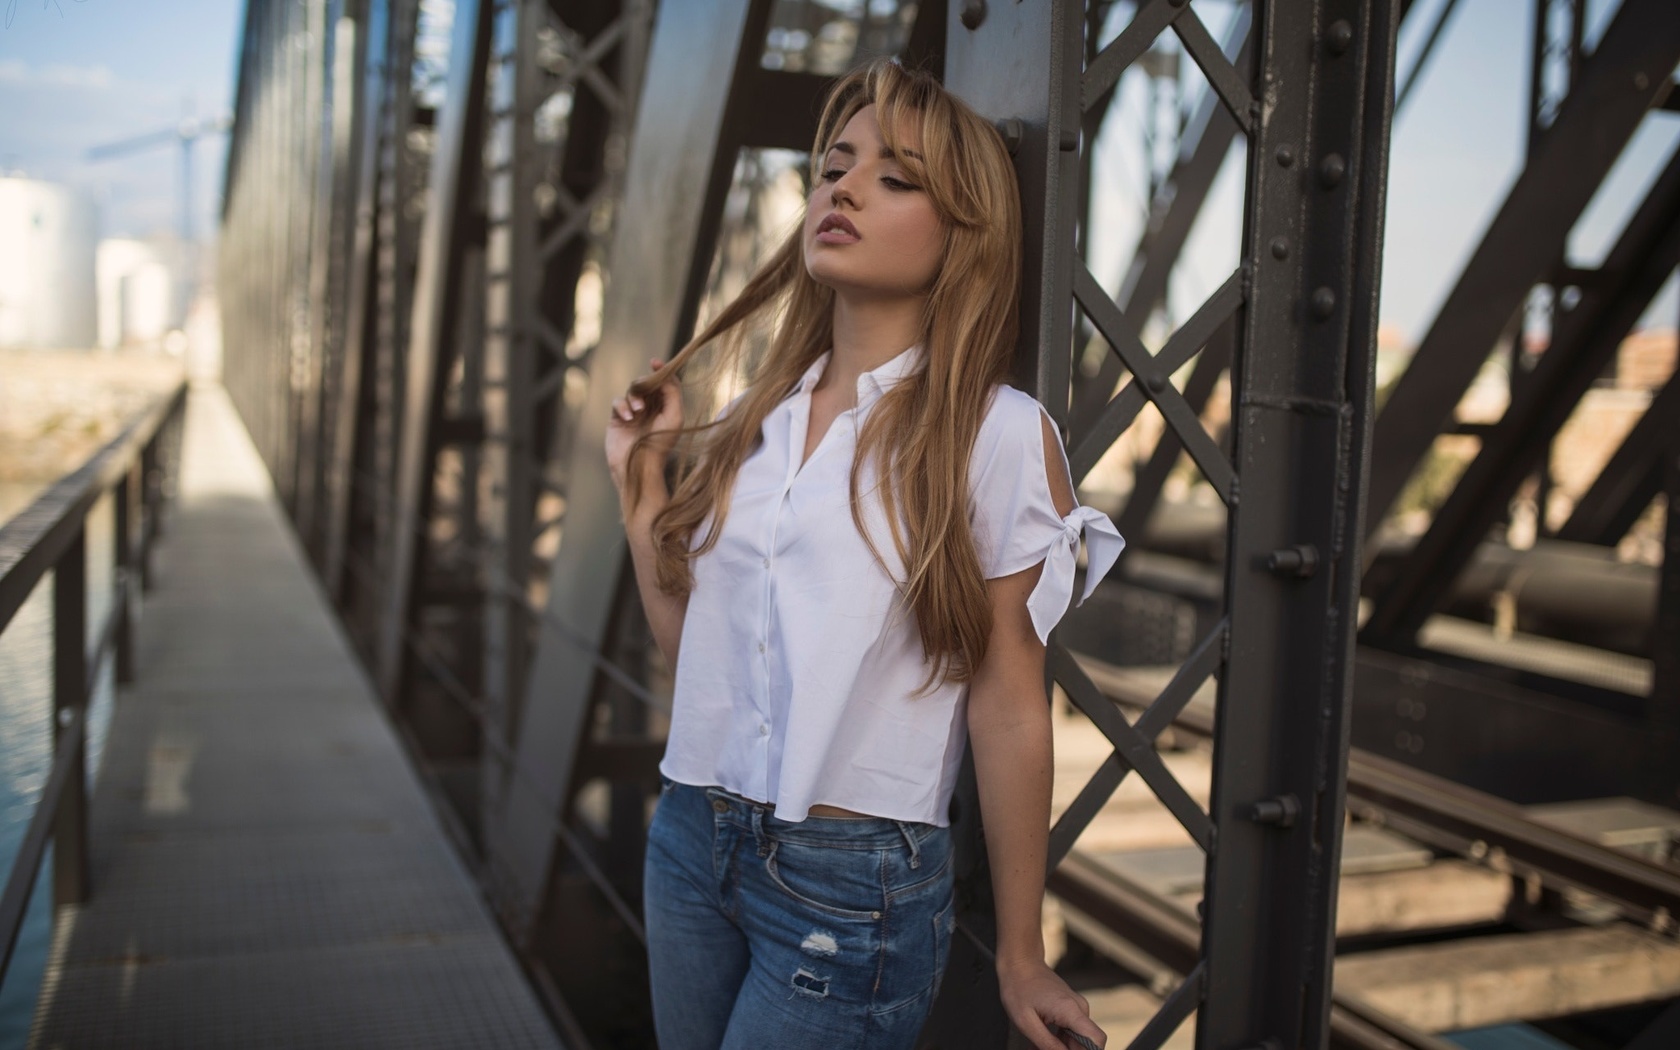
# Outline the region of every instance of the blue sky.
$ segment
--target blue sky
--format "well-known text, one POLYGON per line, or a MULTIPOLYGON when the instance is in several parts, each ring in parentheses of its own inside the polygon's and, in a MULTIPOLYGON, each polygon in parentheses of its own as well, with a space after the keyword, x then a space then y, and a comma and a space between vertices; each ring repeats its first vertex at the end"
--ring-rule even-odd
MULTIPOLYGON (((89 188, 98 202, 104 234, 142 235, 175 229, 178 147, 161 146, 119 159, 90 163, 83 158, 90 147, 176 126, 189 107, 201 118, 231 111, 238 37, 242 26, 243 4, 235 0, 0 0, 0 168, 89 188)), ((195 226, 201 232, 209 228, 220 187, 226 145, 220 136, 201 141, 194 158, 195 226)))
MULTIPOLYGON (((178 149, 160 147, 119 160, 89 163, 83 155, 92 146, 174 126, 188 109, 207 117, 230 110, 243 4, 225 0, 0 0, 0 97, 0 168, 88 187, 98 201, 104 234, 142 235, 175 228, 178 149)), ((1411 342, 1422 334, 1520 167, 1532 0, 1461 0, 1440 46, 1394 130, 1382 319, 1411 342)), ((1571 240, 1572 253, 1588 261, 1613 238, 1645 184, 1680 141, 1680 115, 1654 113, 1571 240)), ((1241 156, 1234 152, 1189 247, 1189 263, 1174 282, 1174 306, 1182 316, 1233 269, 1240 239, 1241 156)), ((1098 215, 1103 226, 1094 267, 1099 279, 1118 278, 1118 255, 1134 243, 1141 215, 1135 129, 1121 123, 1102 154, 1112 165, 1098 215)), ((195 157, 195 228, 210 229, 221 184, 225 144, 218 138, 202 142, 195 157)), ((1419 0, 1410 32, 1401 41, 1401 74, 1413 60, 1424 19, 1445 0, 1419 0)), ((1613 13, 1618 0, 1588 0, 1589 43, 1613 13)), ((1672 283, 1647 320, 1673 326, 1680 306, 1672 283)), ((1225 0, 1197 0, 1196 7, 1217 34, 1230 8, 1225 0)), ((1199 75, 1185 73, 1186 91, 1199 90, 1199 75)))

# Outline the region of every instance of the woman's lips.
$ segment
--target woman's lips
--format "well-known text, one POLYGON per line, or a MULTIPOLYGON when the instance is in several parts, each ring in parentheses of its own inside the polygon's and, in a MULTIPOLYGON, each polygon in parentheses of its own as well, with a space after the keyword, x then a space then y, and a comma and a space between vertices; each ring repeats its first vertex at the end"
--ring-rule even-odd
POLYGON ((860 240, 861 236, 851 222, 838 213, 830 213, 819 225, 816 235, 816 241, 827 244, 849 244, 860 240))

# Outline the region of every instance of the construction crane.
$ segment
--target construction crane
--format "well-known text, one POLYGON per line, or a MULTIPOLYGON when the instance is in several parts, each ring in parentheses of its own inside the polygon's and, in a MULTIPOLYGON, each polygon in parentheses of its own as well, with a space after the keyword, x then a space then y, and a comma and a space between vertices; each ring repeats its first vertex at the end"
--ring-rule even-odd
POLYGON ((162 145, 180 143, 180 162, 178 170, 177 230, 183 246, 192 243, 192 155, 194 145, 200 138, 227 132, 232 126, 231 114, 202 120, 190 116, 182 119, 175 127, 92 148, 86 154, 88 161, 100 161, 144 151, 162 145))

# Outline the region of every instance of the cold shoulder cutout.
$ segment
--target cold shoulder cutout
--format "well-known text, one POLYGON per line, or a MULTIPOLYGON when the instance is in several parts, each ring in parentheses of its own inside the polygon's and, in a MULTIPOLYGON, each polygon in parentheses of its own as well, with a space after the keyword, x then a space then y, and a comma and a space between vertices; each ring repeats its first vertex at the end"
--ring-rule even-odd
POLYGON ((1069 467, 1059 437, 1042 406, 1030 395, 1009 386, 998 387, 977 437, 970 467, 970 516, 980 563, 987 580, 1009 575, 1043 562, 1042 574, 1027 603, 1036 632, 1042 643, 1066 612, 1073 594, 1079 538, 1084 535, 1088 548, 1086 581, 1078 602, 1083 603, 1118 558, 1126 543, 1107 516, 1092 508, 1080 506, 1073 496, 1069 467), (1062 475, 1052 484, 1052 465, 1059 465, 1062 475), (1072 508, 1063 514, 1058 504, 1072 508))

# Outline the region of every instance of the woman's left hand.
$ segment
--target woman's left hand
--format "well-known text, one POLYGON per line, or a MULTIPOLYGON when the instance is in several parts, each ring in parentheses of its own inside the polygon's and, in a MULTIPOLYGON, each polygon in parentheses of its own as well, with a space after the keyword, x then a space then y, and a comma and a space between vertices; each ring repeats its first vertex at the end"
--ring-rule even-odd
POLYGON ((1032 961, 1016 966, 999 966, 1001 1000, 1009 1017, 1018 1030, 1039 1050, 1079 1050, 1078 1045, 1053 1033, 1047 1026, 1052 1024, 1083 1035, 1100 1048, 1106 1044, 1106 1034, 1090 1019, 1088 1001, 1072 989, 1042 961, 1032 961))

